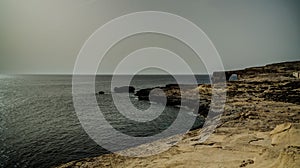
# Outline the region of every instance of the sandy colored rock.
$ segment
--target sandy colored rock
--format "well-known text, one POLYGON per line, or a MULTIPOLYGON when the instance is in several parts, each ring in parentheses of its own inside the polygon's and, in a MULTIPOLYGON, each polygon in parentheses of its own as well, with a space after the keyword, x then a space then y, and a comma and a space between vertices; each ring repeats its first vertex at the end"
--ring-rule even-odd
POLYGON ((299 146, 300 148, 300 124, 285 123, 285 124, 278 125, 275 129, 270 132, 271 138, 272 136, 272 140, 271 144, 273 145, 294 146, 299 146))

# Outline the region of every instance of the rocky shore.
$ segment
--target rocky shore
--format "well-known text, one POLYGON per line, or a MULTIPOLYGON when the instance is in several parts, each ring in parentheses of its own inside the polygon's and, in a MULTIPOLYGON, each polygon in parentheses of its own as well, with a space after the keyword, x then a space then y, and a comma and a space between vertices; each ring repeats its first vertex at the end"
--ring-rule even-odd
MULTIPOLYGON (((184 135, 183 140, 173 146, 168 150, 159 154, 147 157, 135 158, 122 156, 115 154, 108 154, 97 157, 84 159, 72 162, 59 166, 60 168, 75 167, 209 167, 213 168, 218 167, 246 167, 295 168, 300 167, 300 81, 297 75, 300 71, 300 61, 280 63, 234 71, 229 71, 225 72, 228 81, 233 73, 237 76, 237 80, 226 82, 226 97, 225 110, 221 117, 218 125, 213 134, 204 142, 198 141, 203 130, 201 128, 193 130, 184 135)), ((194 113, 201 115, 205 117, 211 107, 211 97, 213 89, 211 85, 205 84, 190 88, 188 86, 181 91, 177 85, 170 84, 164 87, 144 89, 137 91, 136 95, 140 100, 149 101, 149 92, 152 96, 151 101, 161 102, 162 93, 167 96, 166 104, 172 106, 178 106, 183 105, 192 108, 195 97, 193 93, 198 92, 200 93, 199 109, 194 109, 194 113), (189 99, 182 99, 181 94, 188 95, 189 99), (155 89, 160 89, 164 92, 156 92, 155 89)), ((151 147, 151 144, 145 144, 151 147)))

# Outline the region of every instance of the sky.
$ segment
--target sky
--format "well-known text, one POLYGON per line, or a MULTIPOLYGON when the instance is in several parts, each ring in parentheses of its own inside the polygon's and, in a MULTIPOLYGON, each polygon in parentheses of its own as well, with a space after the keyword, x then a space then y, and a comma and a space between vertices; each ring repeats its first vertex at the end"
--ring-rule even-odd
MULTIPOLYGON (((205 32, 217 49, 226 70, 243 68, 277 62, 296 60, 300 60, 300 1, 296 0, 171 0, 26 0, 22 1, 16 0, 0 0, 0 73, 65 74, 72 74, 78 53, 87 39, 101 26, 113 19, 129 13, 141 11, 161 11, 176 14, 193 22, 205 32)), ((127 55, 135 50, 145 47, 155 47, 167 48, 175 52, 187 62, 196 73, 206 73, 205 67, 189 48, 176 39, 164 35, 147 33, 129 37, 121 41, 110 49, 99 66, 98 73, 112 73, 117 64, 127 55)), ((160 72, 155 70, 149 70, 153 73, 160 72)))

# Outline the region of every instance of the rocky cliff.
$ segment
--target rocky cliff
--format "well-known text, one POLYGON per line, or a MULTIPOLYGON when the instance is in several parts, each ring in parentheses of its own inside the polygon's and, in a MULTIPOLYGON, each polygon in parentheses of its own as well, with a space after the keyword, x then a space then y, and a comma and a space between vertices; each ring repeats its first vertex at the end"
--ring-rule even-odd
MULTIPOLYGON (((226 99, 225 110, 221 117, 221 121, 211 136, 204 142, 198 142, 203 130, 199 129, 191 131, 184 136, 183 140, 164 152, 156 155, 140 158, 131 158, 113 154, 103 155, 98 157, 85 159, 68 163, 59 167, 166 167, 243 167, 296 168, 300 167, 300 79, 293 76, 293 72, 300 72, 300 61, 267 65, 261 67, 249 68, 242 70, 225 72, 227 80, 231 74, 237 74, 239 80, 226 82, 226 99)), ((200 108, 195 111, 201 115, 206 116, 207 112, 210 108, 211 94, 214 88, 212 85, 200 85, 193 88, 186 87, 181 90, 177 85, 168 85, 160 88, 164 92, 151 92, 154 88, 140 90, 136 94, 140 100, 144 100, 149 101, 149 92, 154 96, 151 101, 160 101, 160 97, 165 94, 167 98, 167 105, 175 106, 182 105, 180 102, 187 106, 193 107, 191 102, 197 98, 193 96, 195 92, 200 92, 200 108), (182 94, 186 95, 190 94, 189 98, 181 99, 182 94)), ((149 148, 154 145, 149 144, 149 148)))

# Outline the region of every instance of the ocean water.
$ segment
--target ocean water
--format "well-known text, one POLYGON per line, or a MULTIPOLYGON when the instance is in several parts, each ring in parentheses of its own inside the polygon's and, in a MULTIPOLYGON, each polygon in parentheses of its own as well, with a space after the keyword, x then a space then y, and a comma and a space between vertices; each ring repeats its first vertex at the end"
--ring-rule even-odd
MULTIPOLYGON (((72 76, 68 75, 36 75, 8 76, 0 75, 0 167, 51 167, 73 160, 89 157, 97 156, 109 152, 98 145, 86 134, 77 117, 74 108, 72 98, 72 76)), ((111 76, 96 76, 95 91, 104 91, 109 94, 97 96, 98 105, 108 119, 113 119, 112 125, 118 130, 132 136, 149 136, 160 132, 166 129, 174 121, 179 109, 172 107, 166 107, 164 111, 155 122, 140 124, 128 121, 119 114, 113 103, 110 91, 110 86, 111 76)), ((139 89, 165 85, 176 82, 172 76, 162 75, 151 76, 149 75, 140 75, 134 77, 131 83, 137 90, 139 89)), ((143 101, 139 101, 131 94, 131 101, 138 109, 147 109, 149 106, 149 102, 143 101)), ((209 78, 205 75, 200 75, 196 77, 199 83, 209 83, 209 78)))

